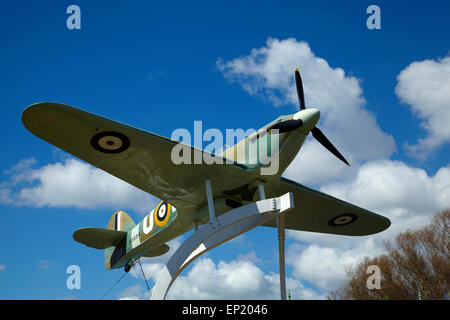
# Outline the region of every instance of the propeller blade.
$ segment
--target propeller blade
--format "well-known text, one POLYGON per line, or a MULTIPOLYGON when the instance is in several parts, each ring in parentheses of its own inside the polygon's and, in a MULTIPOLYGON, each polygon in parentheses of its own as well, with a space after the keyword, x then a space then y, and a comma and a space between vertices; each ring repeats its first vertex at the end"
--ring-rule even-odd
POLYGON ((306 108, 305 105, 304 94, 302 82, 300 74, 298 69, 296 67, 295 70, 295 77, 297 92, 300 106, 300 110, 304 110, 306 108))
POLYGON ((314 127, 311 131, 314 138, 328 150, 347 165, 350 166, 350 165, 342 155, 332 144, 326 137, 322 132, 321 130, 316 127, 314 127))
MULTIPOLYGON (((351 165, 347 161, 342 155, 333 145, 326 137, 318 127, 314 127, 311 131, 313 137, 329 151, 342 161, 349 166, 351 165)), ((305 110, 306 108, 305 103, 303 86, 301 77, 298 68, 295 68, 295 75, 296 87, 300 106, 300 110, 305 110)), ((289 129, 295 125, 289 121, 297 121, 299 120, 288 120, 288 121, 282 122, 273 126, 268 130, 275 129, 279 127, 280 133, 285 132, 284 130, 288 131, 294 129, 289 129)))
POLYGON ((280 122, 275 124, 269 128, 268 127, 268 131, 275 129, 279 129, 279 133, 283 133, 287 132, 292 131, 302 126, 303 122, 301 119, 296 120, 290 119, 292 120, 288 120, 280 122))

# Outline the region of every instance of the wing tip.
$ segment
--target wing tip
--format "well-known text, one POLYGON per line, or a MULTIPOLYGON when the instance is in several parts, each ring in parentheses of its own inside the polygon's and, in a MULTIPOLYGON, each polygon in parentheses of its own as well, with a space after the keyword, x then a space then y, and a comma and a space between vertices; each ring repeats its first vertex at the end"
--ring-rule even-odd
POLYGON ((39 133, 42 126, 49 126, 60 116, 60 112, 67 111, 67 110, 76 109, 76 108, 63 104, 55 102, 46 101, 44 102, 39 102, 32 104, 25 108, 22 113, 21 118, 22 122, 26 129, 38 137, 42 138, 39 133))
POLYGON ((376 225, 376 227, 370 229, 358 235, 362 236, 367 236, 379 233, 384 231, 390 227, 391 225, 391 220, 383 216, 381 216, 377 215, 380 220, 380 223, 376 225))
POLYGON ((53 102, 39 102, 30 105, 23 110, 21 117, 22 122, 27 129, 32 132, 32 128, 33 124, 36 120, 37 116, 39 119, 39 113, 45 109, 50 108, 48 107, 53 106, 57 104, 53 102))

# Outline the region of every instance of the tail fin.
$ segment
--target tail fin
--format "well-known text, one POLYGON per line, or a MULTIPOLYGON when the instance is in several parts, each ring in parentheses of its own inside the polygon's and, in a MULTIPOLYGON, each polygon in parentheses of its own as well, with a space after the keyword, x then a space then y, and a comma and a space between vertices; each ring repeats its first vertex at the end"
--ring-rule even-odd
MULTIPOLYGON (((107 229, 116 231, 121 232, 128 232, 137 225, 134 222, 124 211, 118 210, 111 217, 107 225, 107 229)), ((114 261, 111 261, 113 254, 117 247, 109 247, 104 250, 105 260, 105 265, 107 269, 111 269, 114 261)), ((117 248, 120 251, 125 251, 125 248, 119 247, 121 248, 117 248)), ((125 246, 126 248, 126 243, 125 246)))
POLYGON ((136 225, 130 217, 124 212, 120 210, 117 210, 111 217, 108 223, 107 228, 109 230, 121 231, 125 231, 127 232, 131 230, 136 225))

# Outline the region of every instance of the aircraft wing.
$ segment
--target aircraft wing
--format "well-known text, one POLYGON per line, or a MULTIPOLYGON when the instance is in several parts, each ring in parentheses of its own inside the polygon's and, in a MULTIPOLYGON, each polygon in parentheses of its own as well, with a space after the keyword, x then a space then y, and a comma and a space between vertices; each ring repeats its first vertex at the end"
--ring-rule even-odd
MULTIPOLYGON (((273 197, 281 195, 287 192, 292 192, 294 196, 294 209, 285 215, 285 228, 295 230, 355 236, 359 236, 368 235, 380 232, 386 229, 390 226, 390 220, 384 217, 321 192, 313 190, 302 185, 282 177, 278 182, 266 185, 266 197, 273 197)), ((264 225, 271 227, 277 227, 276 222, 274 220, 264 225)))
MULTIPOLYGON (((209 178, 213 186, 214 196, 219 195, 221 191, 236 187, 236 181, 240 181, 252 173, 244 167, 237 164, 216 164, 206 165, 174 164, 171 158, 172 148, 179 142, 111 120, 59 103, 44 102, 29 106, 22 114, 22 120, 26 128, 37 136, 63 150, 117 177, 142 190, 167 201, 173 205, 179 210, 195 209, 206 201, 204 181, 209 178)), ((194 153, 204 153, 199 149, 185 145, 192 153, 191 159, 194 160, 194 153)))

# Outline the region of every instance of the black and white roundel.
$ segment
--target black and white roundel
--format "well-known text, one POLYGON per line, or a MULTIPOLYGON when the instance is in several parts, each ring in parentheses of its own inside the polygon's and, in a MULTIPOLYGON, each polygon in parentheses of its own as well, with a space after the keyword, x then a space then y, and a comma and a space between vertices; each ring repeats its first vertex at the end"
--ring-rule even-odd
POLYGON ((328 223, 331 226, 342 226, 347 225, 352 223, 357 219, 357 215, 356 214, 348 213, 350 214, 346 214, 340 215, 331 219, 328 223))
POLYGON ((125 151, 130 145, 130 141, 127 136, 121 133, 112 131, 106 131, 95 134, 91 139, 91 145, 97 150, 104 153, 119 153, 125 151))
POLYGON ((170 213, 170 204, 164 201, 160 203, 160 205, 156 208, 155 213, 154 220, 157 225, 161 227, 165 225, 169 219, 170 213))

